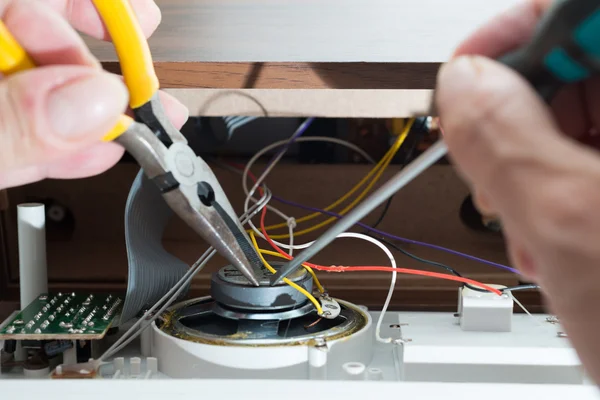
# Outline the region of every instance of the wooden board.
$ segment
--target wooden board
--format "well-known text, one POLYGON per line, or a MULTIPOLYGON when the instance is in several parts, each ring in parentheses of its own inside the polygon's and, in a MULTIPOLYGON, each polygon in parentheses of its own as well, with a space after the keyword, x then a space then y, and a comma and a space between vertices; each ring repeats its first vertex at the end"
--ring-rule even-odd
POLYGON ((295 117, 311 116, 315 117, 362 118, 403 118, 420 114, 429 109, 432 94, 432 90, 371 90, 329 89, 323 90, 289 89, 166 89, 188 107, 191 115, 202 116, 222 116, 227 115, 248 116, 295 117))
MULTIPOLYGON (((223 91, 173 91, 191 110, 193 116, 255 115, 351 117, 405 117, 427 110, 421 90, 434 88, 436 73, 440 64, 450 57, 456 45, 481 23, 522 0, 283 0, 157 0, 163 15, 162 23, 149 42, 162 88, 171 89, 180 88, 215 89, 223 91), (250 88, 262 90, 251 94, 237 90, 250 88), (383 94, 379 89, 394 90, 383 94), (327 93, 314 93, 320 89, 327 93), (353 90, 348 92, 333 89, 353 90)), ((119 72, 119 65, 112 45, 86 37, 89 46, 108 71, 119 72)))
MULTIPOLYGON (((343 63, 263 62, 259 63, 235 62, 156 62, 154 67, 163 88, 239 89, 249 88, 260 89, 430 89, 434 87, 436 76, 440 63, 420 63, 416 62, 404 63, 343 63)), ((120 64, 112 61, 104 61, 103 65, 106 70, 117 74, 121 73, 120 64)))
MULTIPOLYGON (((163 14, 162 24, 150 41, 154 58, 158 63, 199 62, 352 62, 437 63, 446 61, 458 43, 484 21, 522 0, 267 0, 157 0, 163 14)), ((115 53, 110 45, 93 42, 93 51, 103 61, 116 61, 115 53)))

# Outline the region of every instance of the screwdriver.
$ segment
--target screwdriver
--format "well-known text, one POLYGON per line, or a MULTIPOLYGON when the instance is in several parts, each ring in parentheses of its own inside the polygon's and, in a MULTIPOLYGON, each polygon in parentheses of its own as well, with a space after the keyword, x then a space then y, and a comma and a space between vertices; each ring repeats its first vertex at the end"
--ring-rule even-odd
MULTIPOLYGON (((600 73, 600 0, 556 0, 542 17, 528 43, 515 51, 500 57, 497 61, 511 68, 524 77, 546 103, 549 103, 563 86, 580 82, 600 73)), ((278 284, 280 280, 290 274, 332 242, 340 234, 346 231, 369 214, 390 197, 447 154, 447 147, 441 139, 394 176, 322 235, 310 246, 285 265, 280 270, 271 280, 271 286, 278 284)))

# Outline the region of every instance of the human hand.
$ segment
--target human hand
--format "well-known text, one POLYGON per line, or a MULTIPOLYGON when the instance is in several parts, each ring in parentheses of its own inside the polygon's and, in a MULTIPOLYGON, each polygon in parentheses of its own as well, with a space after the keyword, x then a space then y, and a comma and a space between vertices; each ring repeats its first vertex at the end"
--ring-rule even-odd
POLYGON ((473 189, 482 213, 498 215, 502 221, 511 260, 524 274, 541 285, 550 307, 559 317, 587 370, 596 382, 600 382, 600 292, 600 212, 597 208, 600 202, 600 137, 597 130, 600 126, 600 77, 564 89, 548 107, 536 94, 525 80, 513 71, 491 60, 511 51, 528 41, 540 17, 553 1, 547 0, 529 0, 481 28, 458 48, 455 59, 443 67, 439 74, 436 101, 450 154, 458 169, 473 189))
MULTIPOLYGON (((30 55, 39 68, 10 76, 0 81, 0 189, 21 185, 47 178, 69 179, 86 177, 98 174, 113 166, 123 154, 123 148, 115 143, 104 143, 100 140, 115 124, 121 114, 126 111, 129 97, 121 78, 103 71, 75 29, 96 38, 108 40, 108 34, 91 0, 0 0, 0 12, 5 25, 30 55)), ((160 11, 153 0, 130 0, 145 35, 150 36, 159 24, 161 17, 160 11)), ((174 98, 161 91, 161 97, 167 113, 175 126, 179 129, 188 118, 187 109, 174 98)))

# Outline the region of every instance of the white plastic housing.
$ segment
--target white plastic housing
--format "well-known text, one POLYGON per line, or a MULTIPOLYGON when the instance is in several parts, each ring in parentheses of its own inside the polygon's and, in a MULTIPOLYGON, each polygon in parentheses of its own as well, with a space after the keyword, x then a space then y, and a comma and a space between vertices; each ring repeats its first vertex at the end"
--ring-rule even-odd
POLYGON ((374 336, 371 316, 365 313, 367 320, 366 326, 346 338, 327 340, 327 349, 315 350, 310 343, 305 345, 257 346, 227 346, 196 343, 176 338, 163 332, 154 325, 147 329, 152 329, 152 356, 159 360, 159 371, 172 378, 235 379, 302 379, 349 379, 343 365, 347 363, 361 363, 365 365, 372 364, 374 336))
POLYGON ((398 313, 396 323, 403 324, 402 329, 403 338, 411 340, 404 345, 402 372, 402 379, 407 381, 446 382, 512 383, 533 384, 584 384, 584 373, 581 363, 567 338, 560 337, 557 333, 561 331, 562 327, 546 322, 547 315, 534 314, 530 316, 521 313, 513 316, 511 332, 487 332, 465 331, 460 327, 458 319, 447 313, 398 313))
POLYGON ((42 293, 48 292, 47 279, 46 245, 45 222, 45 208, 44 204, 36 203, 25 203, 17 205, 18 231, 19 267, 20 301, 21 309, 25 308, 42 293))
MULTIPOLYGON (((460 325, 463 331, 490 332, 510 332, 512 328, 512 321, 514 302, 510 295, 506 295, 498 296, 497 294, 480 292, 465 287, 459 290, 459 305, 460 325)), ((503 286, 493 285, 489 285, 496 288, 503 288, 503 286)))

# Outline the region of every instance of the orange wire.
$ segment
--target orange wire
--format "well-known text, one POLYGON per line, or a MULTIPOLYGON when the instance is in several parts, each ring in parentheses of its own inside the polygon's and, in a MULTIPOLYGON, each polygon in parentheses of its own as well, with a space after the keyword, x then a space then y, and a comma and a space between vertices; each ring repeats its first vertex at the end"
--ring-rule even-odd
MULTIPOLYGON (((483 283, 470 279, 447 274, 419 270, 378 266, 354 266, 346 267, 342 266, 338 267, 328 267, 305 262, 306 265, 316 270, 331 272, 375 271, 396 272, 406 274, 424 276, 466 283, 483 288, 498 295, 502 295, 501 291, 483 283)), ((261 230, 267 241, 277 252, 289 260, 293 258, 278 247, 269 236, 265 228, 265 218, 267 210, 264 207, 261 214, 260 223, 261 230)))

